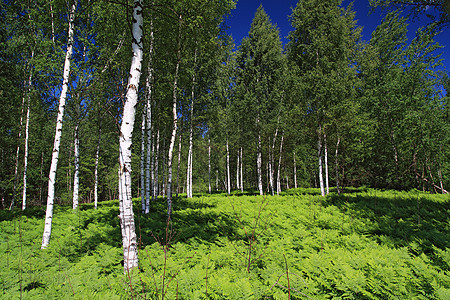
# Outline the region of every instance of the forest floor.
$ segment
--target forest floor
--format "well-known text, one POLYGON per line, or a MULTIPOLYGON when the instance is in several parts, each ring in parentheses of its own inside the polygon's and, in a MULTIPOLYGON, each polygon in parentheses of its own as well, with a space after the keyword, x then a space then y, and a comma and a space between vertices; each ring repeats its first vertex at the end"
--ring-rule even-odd
POLYGON ((161 198, 153 204, 149 215, 140 214, 140 199, 135 199, 136 229, 139 241, 139 270, 123 275, 123 250, 118 215, 118 201, 101 202, 96 211, 91 204, 83 204, 75 213, 70 206, 55 206, 52 235, 49 248, 40 250, 44 221, 45 207, 33 207, 23 211, 0 211, 0 298, 9 299, 343 299, 450 299, 450 197, 446 195, 434 195, 416 191, 404 192, 367 189, 352 189, 340 195, 332 193, 323 199, 315 189, 286 190, 281 196, 261 196, 233 194, 197 195, 190 199, 175 197, 172 221, 167 225, 166 204, 161 198))

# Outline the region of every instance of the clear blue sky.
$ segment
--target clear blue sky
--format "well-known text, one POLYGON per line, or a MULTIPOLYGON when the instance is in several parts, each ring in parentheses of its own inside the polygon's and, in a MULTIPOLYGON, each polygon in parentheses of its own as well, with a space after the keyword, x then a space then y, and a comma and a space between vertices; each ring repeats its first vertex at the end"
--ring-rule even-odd
MULTIPOLYGON (((288 17, 292 13, 292 8, 296 6, 297 0, 238 0, 236 9, 232 11, 230 16, 227 21, 227 25, 230 27, 228 31, 232 36, 236 44, 239 45, 243 37, 247 36, 253 18, 256 11, 261 3, 274 24, 278 26, 283 43, 286 43, 288 34, 292 29, 288 17)), ((356 13, 357 24, 363 27, 363 40, 369 40, 372 32, 382 20, 382 14, 379 9, 369 15, 369 0, 356 0, 353 5, 353 9, 356 13)), ((450 57, 448 49, 450 45, 448 34, 448 28, 437 36, 436 41, 445 47, 439 51, 443 54, 444 65, 441 69, 446 69, 448 73, 450 70, 450 57)), ((414 31, 427 20, 424 16, 420 20, 410 21, 410 26, 408 26, 409 36, 410 40, 414 35, 414 31)), ((351 0, 345 0, 343 3, 344 7, 347 7, 351 0)))

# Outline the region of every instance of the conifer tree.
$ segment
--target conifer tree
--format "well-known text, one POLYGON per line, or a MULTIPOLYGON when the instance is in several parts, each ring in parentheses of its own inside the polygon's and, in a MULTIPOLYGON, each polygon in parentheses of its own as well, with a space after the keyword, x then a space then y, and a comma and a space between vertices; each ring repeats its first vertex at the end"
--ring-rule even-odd
POLYGON ((257 185, 260 194, 263 194, 263 177, 262 165, 263 135, 266 131, 268 125, 275 116, 277 105, 281 102, 277 95, 277 83, 280 79, 282 72, 283 60, 281 43, 278 30, 271 22, 269 18, 261 5, 257 10, 247 37, 242 40, 241 46, 237 54, 237 76, 236 80, 237 88, 237 94, 235 107, 238 118, 242 120, 240 123, 247 129, 253 132, 256 143, 256 154, 257 185))

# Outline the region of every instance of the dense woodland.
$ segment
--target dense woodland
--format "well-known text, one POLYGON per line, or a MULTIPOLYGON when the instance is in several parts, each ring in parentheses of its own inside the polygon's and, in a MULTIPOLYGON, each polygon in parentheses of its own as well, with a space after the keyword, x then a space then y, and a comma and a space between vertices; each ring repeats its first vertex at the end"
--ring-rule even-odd
MULTIPOLYGON (((340 1, 299 1, 289 17, 293 28, 286 45, 282 44, 278 30, 262 6, 257 10, 247 36, 237 48, 226 30, 226 19, 236 4, 233 0, 193 1, 164 0, 144 1, 80 0, 26 1, 4 1, 0 2, 0 125, 1 129, 0 208, 7 209, 47 206, 42 248, 49 244, 54 205, 71 205, 75 211, 81 203, 94 203, 94 209, 102 201, 119 199, 122 234, 126 270, 138 265, 133 253, 137 246, 131 197, 140 197, 142 214, 149 213, 159 195, 166 201, 169 220, 181 192, 190 198, 196 193, 244 191, 261 195, 274 195, 293 188, 319 187, 322 197, 329 193, 332 186, 337 194, 347 187, 361 187, 446 193, 450 182, 450 158, 449 79, 436 52, 440 46, 432 39, 448 25, 446 5, 436 8, 441 17, 414 32, 414 38, 408 39, 408 21, 416 15, 389 9, 369 40, 364 42, 351 5, 343 8, 340 1)), ((379 5, 390 1, 372 1, 379 5)))

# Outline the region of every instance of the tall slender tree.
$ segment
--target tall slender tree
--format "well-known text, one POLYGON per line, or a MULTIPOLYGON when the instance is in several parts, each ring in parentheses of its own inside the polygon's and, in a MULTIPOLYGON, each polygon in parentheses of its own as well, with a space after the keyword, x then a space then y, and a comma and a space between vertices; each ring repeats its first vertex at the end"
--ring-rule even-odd
MULTIPOLYGON (((236 81, 238 91, 236 93, 241 100, 236 102, 236 112, 242 120, 241 124, 255 134, 254 138, 256 142, 256 170, 258 191, 261 195, 264 193, 263 188, 262 152, 263 150, 263 134, 268 131, 268 125, 275 116, 272 114, 277 111, 276 106, 281 102, 277 94, 277 83, 281 78, 283 62, 282 47, 279 35, 279 31, 271 22, 269 17, 261 5, 257 10, 247 37, 242 40, 241 46, 237 54, 237 63, 238 71, 236 81)), ((269 177, 274 173, 269 172, 269 177)))
POLYGON ((135 117, 135 109, 138 99, 139 82, 141 74, 141 67, 143 55, 143 8, 141 0, 135 0, 133 9, 132 44, 132 56, 130 70, 130 74, 127 86, 126 100, 124 104, 122 119, 119 136, 119 192, 120 220, 122 235, 124 259, 124 271, 127 272, 131 269, 138 266, 137 238, 136 238, 132 198, 131 179, 131 156, 132 136, 135 117))
POLYGON ((75 0, 70 7, 69 12, 68 40, 64 65, 63 80, 62 88, 59 100, 59 105, 56 126, 56 130, 54 138, 54 143, 50 170, 49 174, 48 189, 47 204, 44 230, 41 248, 42 250, 48 246, 50 240, 52 224, 55 193, 56 173, 57 169, 62 129, 64 112, 69 84, 69 79, 73 49, 74 39, 74 21, 77 4, 77 0, 75 0))

